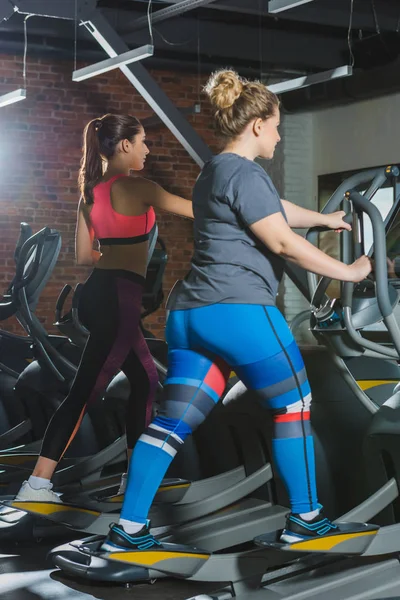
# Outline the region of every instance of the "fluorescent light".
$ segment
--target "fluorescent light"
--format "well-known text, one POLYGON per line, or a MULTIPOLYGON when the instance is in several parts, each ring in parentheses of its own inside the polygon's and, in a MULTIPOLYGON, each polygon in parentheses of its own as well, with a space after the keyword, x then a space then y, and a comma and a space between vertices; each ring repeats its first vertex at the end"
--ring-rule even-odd
POLYGON ((126 65, 143 59, 153 55, 154 51, 154 46, 148 44, 141 47, 128 51, 124 53, 89 66, 75 71, 72 73, 72 81, 81 81, 117 68, 123 65, 126 65))
POLYGON ((301 5, 309 2, 314 0, 270 0, 268 6, 268 13, 277 13, 293 8, 297 7, 301 5))
POLYGON ((26 98, 26 89, 21 88, 5 94, 0 96, 0 107, 2 107, 22 100, 26 98))
POLYGON ((268 89, 272 91, 276 94, 279 94, 298 89, 310 86, 316 84, 329 81, 333 79, 344 77, 351 76, 353 72, 352 66, 346 65, 332 70, 326 71, 289 80, 270 85, 268 89))

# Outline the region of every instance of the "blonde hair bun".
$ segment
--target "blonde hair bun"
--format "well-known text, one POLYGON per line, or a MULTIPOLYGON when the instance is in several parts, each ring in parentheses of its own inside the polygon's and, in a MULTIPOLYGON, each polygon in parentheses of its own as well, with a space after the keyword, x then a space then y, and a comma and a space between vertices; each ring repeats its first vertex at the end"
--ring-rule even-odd
POLYGON ((244 83, 236 72, 231 70, 221 70, 212 74, 204 89, 204 90, 208 95, 212 104, 218 109, 226 109, 231 107, 240 96, 243 90, 244 83))
POLYGON ((212 73, 204 89, 212 104, 216 132, 226 139, 232 139, 240 135, 248 124, 254 119, 259 118, 263 120, 270 118, 279 106, 279 101, 276 95, 272 92, 260 81, 251 81, 240 77, 235 71, 226 69, 212 73))

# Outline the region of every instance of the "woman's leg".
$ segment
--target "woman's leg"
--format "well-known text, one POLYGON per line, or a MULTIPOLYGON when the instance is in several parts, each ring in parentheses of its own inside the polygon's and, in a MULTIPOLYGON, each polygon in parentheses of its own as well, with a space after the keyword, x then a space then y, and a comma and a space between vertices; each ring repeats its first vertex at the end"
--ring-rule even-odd
MULTIPOLYGON (((131 349, 133 341, 137 335, 140 313, 142 288, 142 278, 126 277, 119 272, 114 273, 109 271, 95 270, 85 285, 82 296, 85 314, 90 315, 89 327, 90 335, 86 345, 74 380, 70 392, 53 416, 47 428, 43 441, 40 457, 33 473, 33 484, 38 483, 34 478, 50 479, 59 461, 65 453, 73 439, 83 419, 87 406, 102 394, 113 377, 124 362, 131 349)), ((22 499, 21 490, 17 497, 22 499)))
POLYGON ((262 406, 271 412, 273 419, 273 437, 272 442, 273 462, 287 490, 292 513, 311 513, 319 508, 317 497, 315 472, 314 448, 310 420, 311 392, 302 356, 285 320, 275 307, 264 307, 259 323, 263 330, 265 338, 264 358, 257 357, 256 361, 233 365, 234 370, 248 388, 254 390, 262 406))
MULTIPOLYGON (((203 313, 202 320, 207 323, 210 347, 229 362, 246 387, 255 391, 261 404, 271 412, 274 424, 272 446, 273 462, 287 490, 292 513, 289 517, 282 538, 287 541, 326 534, 336 529, 321 513, 317 497, 313 438, 310 423, 311 392, 302 356, 284 318, 276 307, 236 305, 218 305, 203 313), (224 347, 220 347, 220 340, 230 340, 224 347), (232 332, 231 323, 235 323, 235 332, 232 332)), ((199 334, 197 342, 206 345, 204 325, 195 327, 199 334)))
MULTIPOLYGON (((121 514, 122 523, 133 534, 145 525, 149 509, 166 470, 185 439, 209 413, 223 390, 228 372, 224 373, 204 355, 218 355, 233 368, 249 389, 255 390, 263 405, 275 414, 275 428, 273 446, 275 462, 288 491, 292 509, 313 518, 319 511, 316 494, 313 442, 309 426, 309 406, 311 395, 300 353, 285 320, 275 307, 219 304, 197 309, 172 312, 166 328, 173 345, 182 347, 170 349, 169 371, 165 389, 165 417, 158 417, 140 438, 134 450, 130 468, 128 486, 121 514), (202 355, 193 349, 202 349, 202 355), (185 345, 193 350, 184 349, 185 345)), ((128 539, 114 528, 105 543, 104 550, 117 546, 128 549, 138 547, 138 542, 132 538, 128 539)), ((324 518, 324 525, 315 533, 327 532, 331 526, 324 518)), ((145 526, 140 535, 147 535, 145 526)))
POLYGON ((226 365, 216 363, 201 354, 185 349, 172 349, 169 353, 168 376, 164 383, 164 392, 163 415, 158 416, 140 437, 133 451, 129 472, 128 486, 125 494, 119 526, 113 527, 101 549, 111 551, 116 548, 128 549, 150 547, 156 543, 151 536, 147 537, 147 515, 155 495, 170 464, 187 437, 202 423, 217 403, 226 385, 230 370, 226 365), (133 537, 128 534, 134 534, 142 529, 140 537, 133 537))

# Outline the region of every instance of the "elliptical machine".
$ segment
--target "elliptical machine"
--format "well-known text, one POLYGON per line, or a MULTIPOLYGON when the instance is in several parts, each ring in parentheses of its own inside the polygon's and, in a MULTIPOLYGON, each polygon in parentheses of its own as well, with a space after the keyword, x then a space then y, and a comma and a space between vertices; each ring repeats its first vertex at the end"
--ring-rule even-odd
MULTIPOLYGON (((140 581, 174 575, 197 581, 231 581, 229 587, 212 595, 212 599, 236 598, 242 600, 320 598, 322 593, 327 600, 347 600, 351 598, 383 598, 400 590, 400 567, 398 559, 381 557, 400 551, 400 526, 397 520, 395 526, 361 526, 356 532, 351 526, 349 532, 344 525, 339 535, 285 545, 277 543, 278 535, 273 527, 268 535, 256 536, 256 546, 240 552, 226 551, 212 554, 199 543, 196 547, 163 545, 170 540, 161 537, 162 551, 102 553, 98 551, 102 538, 82 540, 53 550, 53 562, 68 573, 95 579, 101 572, 112 581, 140 581), (309 555, 322 552, 322 557, 309 555)), ((396 479, 389 479, 391 473, 398 475, 398 462, 394 457, 391 462, 382 458, 396 452, 394 419, 400 405, 398 390, 379 407, 378 400, 372 400, 356 382, 361 380, 354 365, 353 375, 349 367, 354 359, 367 360, 367 377, 374 377, 373 362, 377 373, 382 363, 390 369, 394 379, 399 379, 398 362, 400 355, 400 330, 392 313, 398 301, 397 293, 387 279, 384 226, 379 211, 369 202, 373 194, 362 194, 353 189, 354 181, 334 195, 324 212, 336 211, 345 196, 360 210, 367 213, 372 221, 377 275, 372 295, 370 285, 343 286, 341 304, 334 304, 337 318, 331 320, 332 331, 318 323, 318 315, 314 314, 313 327, 318 338, 328 344, 328 351, 322 353, 334 366, 327 366, 329 379, 334 371, 341 380, 342 390, 346 384, 349 391, 336 396, 337 406, 329 406, 335 390, 318 399, 318 392, 324 388, 321 380, 315 401, 317 405, 316 429, 318 468, 329 468, 326 473, 319 473, 319 487, 335 494, 335 502, 331 503, 330 510, 334 511, 360 495, 359 481, 364 481, 361 493, 366 489, 365 469, 370 463, 370 452, 379 452, 376 463, 380 478, 372 493, 365 494, 362 502, 340 518, 341 523, 372 520, 400 497, 396 479), (394 347, 378 344, 372 345, 360 335, 361 321, 371 323, 373 313, 379 321, 383 317, 394 347), (335 488, 338 476, 337 467, 346 471, 347 488, 335 488), (323 418, 323 405, 326 409, 326 428, 332 430, 329 437, 318 436, 323 418), (343 452, 344 434, 354 427, 355 435, 348 440, 343 452), (360 452, 360 438, 365 440, 365 455, 360 452), (339 459, 330 463, 336 448, 339 459), (354 421, 345 422, 350 413, 354 421), (340 354, 336 354, 335 347, 341 348, 340 354)), ((358 186, 371 181, 369 191, 378 189, 388 176, 396 175, 396 170, 390 167, 359 175, 358 186)), ((276 478, 272 482, 278 502, 284 500, 276 478)), ((248 392, 244 390, 230 405, 238 404, 248 392)), ((281 512, 281 527, 287 510, 281 512)))
MULTIPOLYGON (((74 441, 54 477, 55 484, 62 493, 80 496, 96 494, 110 495, 116 491, 126 464, 125 427, 125 409, 129 388, 125 377, 121 374, 116 376, 107 389, 104 399, 99 399, 96 406, 88 412, 74 441)), ((20 376, 17 386, 17 393, 25 399, 28 406, 32 395, 36 392, 41 406, 46 412, 42 425, 42 435, 50 417, 64 397, 73 378, 88 333, 80 323, 77 314, 79 294, 74 297, 72 310, 68 316, 60 317, 67 294, 64 289, 57 304, 58 320, 69 333, 69 337, 50 336, 59 340, 59 348, 54 348, 54 342, 49 345, 49 337, 35 318, 24 298, 21 299, 21 312, 26 326, 38 347, 39 351, 37 358, 20 376), (75 342, 80 339, 81 343, 71 343, 71 339, 75 342)), ((27 478, 36 460, 40 444, 39 440, 35 445, 23 446, 0 453, 0 463, 3 467, 0 477, 0 483, 5 499, 15 494, 23 480, 27 478)), ((167 260, 165 246, 155 250, 158 231, 154 227, 150 241, 149 256, 150 262, 144 302, 148 314, 157 309, 162 300, 162 278, 167 260)), ((32 528, 25 525, 32 520, 26 513, 15 514, 2 510, 0 515, 1 539, 11 536, 15 539, 32 537, 32 528)), ((161 382, 167 369, 157 361, 161 382)), ((165 343, 154 339, 155 347, 165 343)), ((35 406, 36 419, 42 416, 35 406)), ((33 537, 44 537, 41 533, 33 537)))
MULTIPOLYGON (((7 448, 18 444, 31 443, 37 439, 35 428, 35 415, 38 408, 33 399, 28 407, 14 392, 19 377, 35 356, 34 340, 30 333, 24 313, 24 308, 41 327, 34 314, 40 295, 54 269, 61 246, 61 238, 57 231, 45 228, 32 235, 31 227, 25 223, 21 223, 21 232, 14 255, 16 262, 16 272, 0 305, 0 319, 4 320, 14 315, 29 334, 24 336, 4 332, 0 332, 0 385, 1 391, 0 414, 0 448, 7 448)), ((56 336, 49 336, 49 346, 59 346, 59 341, 56 336)))

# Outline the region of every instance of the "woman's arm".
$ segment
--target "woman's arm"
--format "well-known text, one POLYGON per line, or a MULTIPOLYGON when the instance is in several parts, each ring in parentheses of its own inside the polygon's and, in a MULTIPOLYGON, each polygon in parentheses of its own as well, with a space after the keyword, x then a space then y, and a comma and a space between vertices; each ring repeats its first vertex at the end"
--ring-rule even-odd
POLYGON ((351 226, 342 220, 345 215, 345 211, 340 211, 329 214, 324 214, 301 207, 286 200, 281 200, 283 206, 287 217, 289 226, 293 228, 325 227, 336 230, 346 229, 347 230, 351 230, 351 226))
POLYGON ((333 258, 321 251, 291 229, 281 213, 275 213, 254 223, 250 228, 253 232, 265 245, 272 252, 296 264, 305 269, 320 275, 339 280, 355 282, 363 280, 371 271, 371 264, 368 258, 364 256, 351 265, 347 265, 333 258))
POLYGON ((78 207, 75 240, 75 253, 77 265, 93 265, 99 260, 101 253, 93 249, 94 232, 87 214, 86 213, 86 206, 81 198, 78 207))
POLYGON ((167 192, 163 187, 152 181, 143 179, 141 184, 145 186, 144 201, 148 206, 152 206, 171 213, 184 217, 192 219, 194 218, 193 213, 192 202, 174 194, 167 192))

